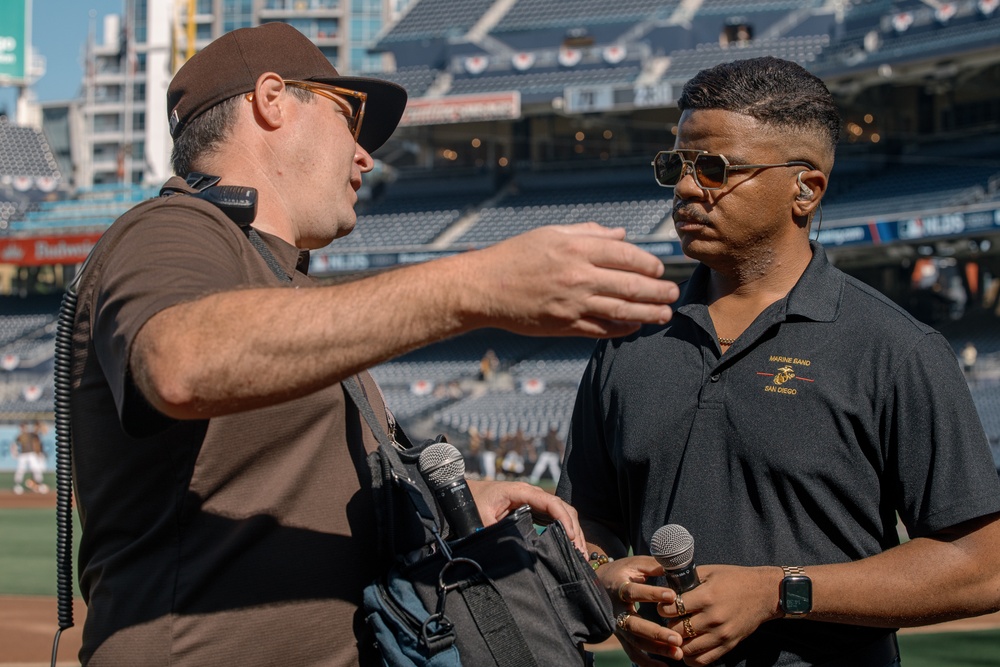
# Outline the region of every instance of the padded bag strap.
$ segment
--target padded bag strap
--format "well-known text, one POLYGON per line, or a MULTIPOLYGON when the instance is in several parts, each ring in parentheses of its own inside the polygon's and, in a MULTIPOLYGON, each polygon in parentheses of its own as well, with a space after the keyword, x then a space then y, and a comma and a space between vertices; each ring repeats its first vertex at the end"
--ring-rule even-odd
POLYGON ((433 542, 441 527, 433 507, 433 497, 418 474, 413 474, 421 448, 416 448, 400 451, 390 440, 356 378, 352 376, 341 382, 350 399, 364 418, 379 443, 379 449, 368 456, 373 490, 375 497, 376 520, 380 528, 379 557, 385 569, 389 567, 397 556, 420 548, 433 542), (400 505, 393 486, 402 488, 416 514, 417 525, 407 520, 397 521, 397 515, 410 517, 405 503, 400 505), (405 462, 402 457, 406 458, 410 465, 405 462))
POLYGON ((492 581, 481 573, 472 577, 467 584, 458 588, 495 662, 498 667, 536 667, 537 664, 509 609, 492 581))
POLYGON ((379 443, 380 448, 387 459, 393 473, 399 481, 404 482, 403 487, 410 497, 415 509, 422 520, 428 520, 434 523, 434 513, 400 458, 398 451, 392 444, 377 418, 371 405, 354 376, 344 379, 342 384, 365 419, 379 443))

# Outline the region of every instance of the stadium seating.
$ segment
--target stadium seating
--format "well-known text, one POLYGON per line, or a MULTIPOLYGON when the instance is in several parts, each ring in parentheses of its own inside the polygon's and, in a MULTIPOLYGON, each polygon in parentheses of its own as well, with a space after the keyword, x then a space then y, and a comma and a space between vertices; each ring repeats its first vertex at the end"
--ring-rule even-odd
POLYGON ((6 233, 25 213, 33 203, 52 197, 58 197, 62 179, 54 156, 43 134, 37 129, 16 125, 8 121, 6 116, 0 116, 0 234, 6 233))
POLYGON ((610 3, 605 0, 518 0, 494 29, 494 34, 498 33, 521 30, 541 30, 552 27, 569 28, 601 22, 608 23, 633 23, 650 18, 661 17, 665 18, 678 4, 678 0, 623 0, 619 2, 610 3))
POLYGON ((568 339, 556 342, 510 366, 510 373, 515 380, 523 380, 540 379, 548 386, 559 384, 574 387, 578 385, 595 345, 595 341, 588 339, 568 339))
POLYGON ((837 186, 824 201, 824 224, 836 225, 883 215, 907 213, 918 214, 923 211, 934 210, 947 206, 974 203, 983 199, 991 177, 995 177, 1000 171, 985 170, 979 165, 951 164, 942 157, 931 165, 889 165, 875 172, 848 174, 841 180, 836 164, 831 179, 837 186))
POLYGON ((842 33, 836 41, 810 69, 821 77, 832 71, 842 72, 855 67, 883 63, 891 65, 914 57, 925 58, 944 55, 952 55, 993 46, 1000 40, 1000 11, 983 17, 975 3, 955 3, 958 13, 948 21, 940 21, 931 5, 914 0, 891 3, 884 0, 876 2, 853 4, 845 17, 842 33), (903 23, 896 22, 903 14, 909 18, 903 23))
POLYGON ((51 191, 60 183, 61 177, 56 161, 41 131, 33 128, 15 125, 7 121, 6 117, 0 117, 0 178, 4 179, 4 185, 14 184, 18 189, 27 190, 33 188, 51 191))
POLYGON ((972 395, 978 412, 991 447, 997 469, 1000 470, 1000 383, 985 383, 980 385, 976 384, 971 387, 972 395))
POLYGON ((829 36, 822 36, 784 37, 754 40, 744 45, 732 45, 727 47, 709 43, 702 44, 693 49, 673 51, 670 55, 670 64, 663 76, 667 79, 685 82, 701 69, 737 58, 751 58, 769 55, 793 61, 805 66, 812 62, 829 43, 829 36))
POLYGON ((540 71, 534 69, 523 72, 514 71, 476 75, 455 75, 448 93, 454 95, 471 94, 514 90, 519 91, 523 103, 546 102, 563 95, 566 88, 576 86, 610 84, 632 84, 641 71, 637 65, 624 64, 616 67, 604 66, 581 67, 573 69, 561 68, 552 68, 540 71))
POLYGON ((415 393, 409 389, 399 388, 383 388, 383 394, 386 402, 391 408, 393 415, 402 423, 406 423, 432 411, 451 400, 447 395, 434 394, 420 395, 415 393))
POLYGON ((384 187, 384 194, 371 201, 360 203, 358 207, 358 223, 352 233, 335 241, 329 248, 331 253, 354 251, 361 249, 381 250, 420 247, 430 243, 476 205, 492 196, 495 192, 492 178, 487 175, 458 175, 451 177, 439 175, 428 179, 426 174, 418 174, 410 178, 402 177, 384 187))
POLYGON ((377 73, 372 76, 399 84, 405 88, 412 99, 423 96, 439 75, 439 71, 426 66, 426 65, 410 67, 403 67, 391 72, 377 73))
POLYGON ((48 297, 29 299, 8 297, 0 299, 0 378, 0 421, 12 421, 52 414, 53 406, 53 368, 54 346, 58 300, 48 297))
POLYGON ((99 186, 79 192, 72 198, 27 203, 21 208, 17 217, 9 221, 8 230, 12 233, 42 233, 56 230, 66 233, 103 230, 122 214, 137 203, 158 195, 159 188, 145 188, 113 185, 109 186, 99 186))
POLYGON ((464 35, 492 5, 495 0, 468 0, 458 3, 448 0, 422 0, 411 4, 409 9, 382 39, 383 42, 406 41, 464 35))
MULTIPOLYGON (((636 173, 636 179, 630 183, 612 184, 587 183, 573 177, 566 177, 561 185, 555 180, 548 181, 548 187, 538 187, 537 174, 525 180, 520 190, 504 197, 495 204, 480 210, 478 221, 457 239, 457 243, 478 246, 494 243, 510 236, 548 224, 565 224, 592 220, 608 226, 625 226, 629 238, 633 240, 649 236, 659 229, 670 215, 671 201, 669 193, 656 187, 648 174, 643 178, 636 173)), ((673 234, 671 224, 669 234, 673 234)))
POLYGON ((542 394, 534 395, 514 391, 494 392, 461 400, 434 413, 434 421, 439 427, 466 434, 472 427, 482 433, 491 433, 499 437, 512 434, 519 430, 529 437, 542 437, 553 425, 565 432, 575 399, 576 388, 560 387, 549 387, 542 394))
MULTIPOLYGON (((567 87, 610 87, 618 94, 666 82, 673 92, 699 69, 737 58, 773 55, 797 61, 819 76, 843 77, 860 68, 914 61, 923 57, 993 47, 1000 41, 1000 12, 979 13, 976 2, 961 0, 954 18, 941 22, 925 0, 704 0, 697 2, 667 0, 517 0, 513 2, 422 0, 410 3, 401 20, 380 38, 377 50, 394 51, 399 69, 374 75, 404 85, 412 98, 518 91, 527 117, 565 96, 567 87), (558 55, 578 46, 582 54, 573 65, 561 64, 558 55), (752 30, 751 40, 730 39, 729 31, 743 24, 752 30), (914 24, 900 30, 896 18, 912 11, 914 24), (604 47, 618 47, 621 60, 604 57, 604 47), (530 66, 518 69, 516 54, 529 54, 530 66), (482 56, 483 70, 468 66, 470 56, 482 56)), ((670 217, 673 191, 654 185, 648 156, 604 159, 591 156, 558 164, 532 164, 521 155, 493 174, 469 163, 445 170, 402 167, 387 181, 375 172, 364 179, 372 197, 359 202, 356 230, 315 254, 354 256, 464 250, 490 244, 542 225, 590 220, 625 228, 632 242, 676 240, 670 217)), ((372 370, 399 420, 428 432, 445 431, 461 440, 472 427, 500 438, 519 430, 535 438, 554 425, 565 436, 576 390, 594 341, 531 339, 493 330, 464 335, 381 364, 372 370), (482 381, 479 362, 488 348, 498 355, 500 380, 482 381)), ((916 215, 1000 199, 1000 135, 971 133, 936 144, 906 136, 891 148, 868 142, 842 145, 823 207, 824 230, 883 216, 916 215)), ((0 235, 101 230, 136 202, 158 194, 155 189, 101 187, 68 195, 41 133, 0 121, 0 235)), ((18 367, 0 371, 0 419, 51 408, 52 322, 57 304, 48 303, 48 312, 1 311, 0 354, 18 367)), ((1000 465, 1000 331, 996 316, 979 314, 941 327, 957 352, 966 340, 974 340, 986 373, 972 391, 1000 465)), ((624 124, 634 121, 636 146, 655 145, 644 126, 673 122, 658 109, 641 109, 629 118, 627 109, 608 114, 624 124)), ((568 114, 571 122, 587 123, 587 116, 568 114)), ((408 150, 389 145, 384 152, 408 150)))

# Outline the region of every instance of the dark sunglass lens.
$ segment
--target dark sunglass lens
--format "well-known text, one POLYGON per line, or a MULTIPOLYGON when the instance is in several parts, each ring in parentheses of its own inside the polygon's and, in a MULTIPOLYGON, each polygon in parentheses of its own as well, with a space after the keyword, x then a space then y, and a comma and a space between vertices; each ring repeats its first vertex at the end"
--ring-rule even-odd
POLYGON ((349 105, 351 109, 352 116, 356 117, 360 110, 361 104, 361 100, 355 97, 351 96, 344 95, 343 98, 349 105))
POLYGON ((672 186, 677 184, 683 170, 683 162, 679 155, 671 153, 661 153, 656 156, 655 175, 659 184, 667 186, 672 186))
POLYGON ((714 188, 720 187, 725 183, 726 164, 720 155, 697 155, 695 162, 695 167, 699 182, 704 186, 714 188))

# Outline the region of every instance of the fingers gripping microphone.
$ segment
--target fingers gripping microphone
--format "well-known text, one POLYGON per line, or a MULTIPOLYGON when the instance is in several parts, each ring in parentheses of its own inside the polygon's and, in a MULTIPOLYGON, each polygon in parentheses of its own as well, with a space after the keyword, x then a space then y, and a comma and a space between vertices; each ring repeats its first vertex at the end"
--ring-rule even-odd
POLYGON ((418 461, 418 469, 433 492, 455 537, 460 538, 471 534, 484 527, 474 500, 465 478, 465 464, 461 452, 451 444, 442 442, 431 445, 420 454, 418 461))
POLYGON ((680 594, 698 586, 700 582, 693 559, 694 547, 694 541, 688 530, 678 524, 669 524, 661 527, 653 535, 651 541, 651 554, 664 569, 669 587, 680 594))

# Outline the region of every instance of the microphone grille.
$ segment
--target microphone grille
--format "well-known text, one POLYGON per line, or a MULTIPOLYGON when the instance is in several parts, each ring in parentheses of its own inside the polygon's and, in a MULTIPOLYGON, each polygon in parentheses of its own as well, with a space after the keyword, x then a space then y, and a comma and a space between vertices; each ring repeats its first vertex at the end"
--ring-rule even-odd
POLYGON ((693 560, 694 546, 694 540, 686 528, 676 524, 669 524, 661 527, 653 535, 651 541, 651 554, 665 569, 676 569, 687 565, 693 560))
POLYGON ((451 444, 443 442, 428 446, 420 455, 418 461, 418 467, 421 473, 430 486, 435 490, 464 477, 465 471, 465 463, 460 451, 451 444))

